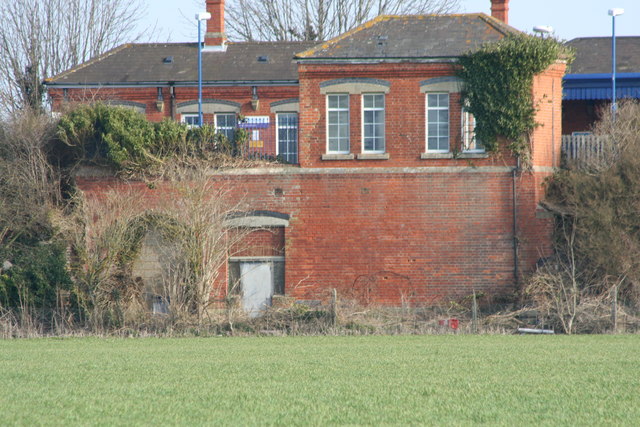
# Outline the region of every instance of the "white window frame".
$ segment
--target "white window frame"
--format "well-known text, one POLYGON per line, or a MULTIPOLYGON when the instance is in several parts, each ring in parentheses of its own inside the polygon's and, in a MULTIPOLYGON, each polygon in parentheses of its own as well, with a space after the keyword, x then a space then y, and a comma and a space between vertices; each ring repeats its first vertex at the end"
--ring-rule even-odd
MULTIPOLYGON (((451 149, 451 101, 449 92, 425 92, 425 99, 425 152, 430 153, 449 153, 451 149), (448 115, 447 129, 448 131, 446 137, 447 137, 448 149, 429 149, 429 110, 440 111, 446 109, 442 107, 429 107, 429 95, 446 95, 448 99, 448 104, 446 108, 448 115)), ((437 135, 439 137, 445 135, 437 135)), ((440 125, 440 122, 435 123, 440 125)))
POLYGON ((199 122, 199 114, 197 113, 182 113, 181 116, 181 123, 185 124, 187 127, 191 128, 195 127, 199 127, 199 125, 192 123, 188 123, 190 122, 186 119, 193 119, 195 118, 196 123, 199 122))
MULTIPOLYGON (((350 95, 347 93, 332 93, 326 95, 326 153, 331 154, 349 154, 351 149, 350 144, 350 95), (329 114, 332 111, 342 112, 347 111, 347 120, 346 124, 347 130, 347 150, 331 150, 330 148, 329 125, 330 127, 329 114), (329 109, 329 98, 333 96, 347 96, 347 106, 346 110, 338 108, 339 109, 329 109)), ((337 145, 340 146, 340 140, 337 145)))
POLYGON ((237 127, 237 114, 235 113, 231 113, 225 112, 227 113, 215 113, 214 116, 214 123, 215 133, 220 133, 228 137, 226 133, 222 130, 228 130, 230 129, 234 134, 235 136, 235 131, 237 127), (218 118, 221 116, 228 116, 233 114, 236 126, 232 127, 224 126, 225 127, 219 126, 218 125, 218 118))
POLYGON ((377 154, 386 152, 386 98, 384 93, 363 93, 361 97, 361 153, 375 153, 377 154), (365 111, 382 111, 382 149, 380 150, 373 149, 367 150, 365 142, 366 137, 365 132, 365 111), (365 103, 364 101, 366 96, 381 96, 383 104, 381 108, 377 107, 369 108, 365 108, 365 103))
POLYGON ((476 138, 475 130, 476 124, 476 120, 474 116, 467 110, 463 108, 461 116, 461 121, 462 151, 465 153, 484 153, 485 149, 480 141, 480 147, 478 147, 478 142, 476 138), (469 147, 473 144, 472 148, 469 147))
MULTIPOLYGON (((275 125, 276 129, 276 156, 280 155, 279 145, 280 139, 280 122, 279 120, 281 115, 296 115, 297 120, 295 129, 296 131, 296 153, 295 151, 296 162, 294 163, 298 163, 299 148, 298 143, 299 145, 299 113, 283 111, 276 113, 276 121, 275 125)), ((291 126, 287 128, 292 128, 291 126)))

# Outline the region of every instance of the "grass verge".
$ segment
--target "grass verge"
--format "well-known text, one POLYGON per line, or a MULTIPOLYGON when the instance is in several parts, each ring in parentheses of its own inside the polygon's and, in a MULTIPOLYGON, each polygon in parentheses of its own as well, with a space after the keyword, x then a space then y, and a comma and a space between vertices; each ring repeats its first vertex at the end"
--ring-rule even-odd
POLYGON ((74 338, 0 341, 0 425, 64 424, 103 425, 157 424, 282 424, 287 425, 350 424, 381 424, 602 425, 640 425, 640 335, 611 336, 442 336, 295 337, 247 338, 122 339, 74 338))

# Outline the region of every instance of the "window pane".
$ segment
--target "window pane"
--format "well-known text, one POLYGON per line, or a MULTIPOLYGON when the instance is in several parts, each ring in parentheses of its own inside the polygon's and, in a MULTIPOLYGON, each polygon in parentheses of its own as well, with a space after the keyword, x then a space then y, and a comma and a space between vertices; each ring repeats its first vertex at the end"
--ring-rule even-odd
POLYGON ((340 95, 339 98, 339 108, 343 109, 347 109, 348 107, 348 95, 340 95))
POLYGON ((345 151, 349 151, 349 143, 348 139, 345 138, 340 140, 340 151, 347 152, 345 151))
POLYGON ((438 113, 438 118, 437 120, 442 123, 448 123, 449 119, 449 117, 448 110, 439 110, 438 113))
POLYGON ((364 123, 366 124, 370 124, 374 123, 375 112, 370 110, 365 110, 364 113, 364 123))
POLYGON ((328 95, 327 127, 328 151, 337 151, 348 152, 349 148, 349 112, 348 108, 349 104, 349 95, 328 95))
POLYGON ((346 124, 344 125, 340 125, 339 128, 339 136, 342 138, 348 138, 349 136, 349 128, 346 124))
POLYGON ((281 113, 277 115, 278 123, 278 154, 282 161, 294 164, 298 162, 297 155, 298 150, 297 131, 297 121, 298 115, 295 113, 281 113))
POLYGON ((431 150, 437 150, 438 148, 438 138, 436 137, 429 137, 428 140, 428 149, 431 150))
POLYGON ((374 142, 373 138, 365 138, 364 143, 364 148, 367 152, 368 151, 374 150, 374 142))
POLYGON ((438 99, 437 95, 432 94, 428 94, 427 96, 428 102, 428 107, 437 107, 438 105, 438 99))
POLYGON ((439 106, 442 107, 448 107, 449 105, 449 98, 448 94, 439 94, 438 97, 439 106))
POLYGON ((374 136, 374 125, 372 124, 365 124, 364 129, 364 137, 367 138, 374 136))

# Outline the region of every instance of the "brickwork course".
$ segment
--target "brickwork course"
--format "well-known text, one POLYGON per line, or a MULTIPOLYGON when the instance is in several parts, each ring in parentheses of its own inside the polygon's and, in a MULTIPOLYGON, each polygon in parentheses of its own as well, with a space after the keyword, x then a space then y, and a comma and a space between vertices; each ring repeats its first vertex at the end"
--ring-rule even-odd
MULTIPOLYGON (((496 17, 480 14, 396 17, 382 17, 333 40, 322 43, 228 43, 217 33, 209 39, 218 46, 205 56, 228 59, 214 71, 206 72, 202 99, 212 100, 204 118, 212 122, 216 105, 229 105, 239 114, 269 116, 273 124, 280 110, 298 113, 298 164, 211 172, 211 182, 226 188, 261 218, 242 246, 230 249, 230 260, 284 259, 284 294, 300 301, 327 301, 333 288, 342 296, 365 304, 422 306, 449 301, 481 291, 493 297, 514 294, 521 279, 540 258, 551 254, 552 218, 538 205, 544 194, 544 182, 560 164, 562 80, 566 65, 557 62, 535 78, 532 90, 539 124, 531 136, 532 156, 530 169, 524 171, 507 151, 494 155, 463 151, 461 84, 455 77, 456 57, 489 41, 494 41, 517 31, 503 22, 508 14, 508 1, 496 1, 496 17), (430 153, 427 149, 427 93, 448 93, 449 152, 430 153), (333 153, 328 151, 327 99, 330 94, 348 95, 349 152, 333 153), (363 93, 384 94, 384 152, 368 153, 364 148, 363 93), (252 62, 260 50, 270 59, 245 70, 237 52, 250 52, 252 62), (235 68, 238 80, 222 80, 215 76, 228 76, 235 68), (273 59, 289 55, 285 65, 273 59), (429 46, 419 43, 428 36, 429 46)), ((141 69, 127 75, 131 82, 101 82, 105 68, 130 59, 137 48, 152 52, 158 48, 158 60, 172 55, 175 61, 194 52, 193 45, 126 46, 46 82, 56 109, 66 102, 83 101, 89 91, 144 112, 150 120, 179 119, 185 104, 197 99, 192 66, 182 64, 191 74, 183 81, 141 69), (149 74, 158 80, 144 85, 133 83, 149 80, 149 74)), ((134 188, 151 210, 172 193, 167 182, 150 188, 142 182, 121 182, 113 177, 84 167, 75 180, 86 197, 103 197, 111 189, 134 188)), ((215 298, 222 299, 226 294, 229 263, 211 288, 215 298)), ((219 9, 221 1, 207 1, 219 9)))

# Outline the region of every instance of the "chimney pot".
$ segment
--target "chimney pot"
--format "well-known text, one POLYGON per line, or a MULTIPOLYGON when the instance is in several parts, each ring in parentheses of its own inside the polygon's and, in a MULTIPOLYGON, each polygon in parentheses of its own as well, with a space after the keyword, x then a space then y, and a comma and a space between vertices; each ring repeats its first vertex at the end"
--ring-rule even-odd
POLYGON ((508 24, 509 0, 491 0, 491 16, 507 24, 508 24))

